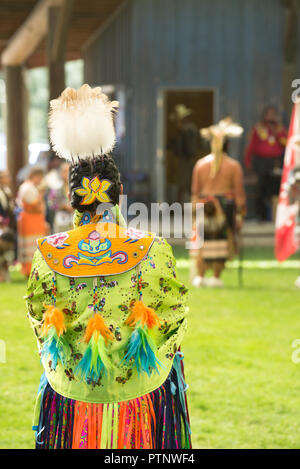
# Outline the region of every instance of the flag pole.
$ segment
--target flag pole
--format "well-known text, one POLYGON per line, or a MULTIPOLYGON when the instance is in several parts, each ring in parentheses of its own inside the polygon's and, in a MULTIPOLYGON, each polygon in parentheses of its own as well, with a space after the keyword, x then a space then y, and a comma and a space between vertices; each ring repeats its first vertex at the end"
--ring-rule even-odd
POLYGON ((295 284, 294 284, 296 288, 300 289, 300 249, 298 249, 298 254, 299 266, 298 275, 296 279, 295 284))
MULTIPOLYGON (((298 97, 298 101, 295 105, 295 128, 296 132, 295 133, 296 135, 300 135, 300 104, 299 99, 298 97)), ((295 286, 300 289, 300 238, 299 240, 300 234, 299 229, 300 227, 296 225, 296 232, 298 249, 299 269, 298 276, 295 282, 295 286)), ((295 167, 297 167, 300 163, 300 150, 298 145, 295 145, 294 149, 295 153, 295 167)), ((298 211, 300 208, 300 203, 298 200, 298 211)), ((299 216, 297 217, 296 215, 296 221, 298 217, 298 221, 299 220, 299 216)))
POLYGON ((244 252, 243 247, 241 229, 238 235, 239 253, 239 257, 238 276, 238 282, 239 288, 243 287, 243 266, 244 252))

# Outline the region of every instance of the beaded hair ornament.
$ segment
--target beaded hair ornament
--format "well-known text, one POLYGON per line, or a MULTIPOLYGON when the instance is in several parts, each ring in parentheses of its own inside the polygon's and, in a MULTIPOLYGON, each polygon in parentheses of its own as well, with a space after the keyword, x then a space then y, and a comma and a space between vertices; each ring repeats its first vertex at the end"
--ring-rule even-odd
POLYGON ((105 179, 100 180, 97 175, 91 179, 87 177, 83 177, 81 183, 81 187, 74 190, 76 194, 83 197, 82 202, 81 200, 80 205, 89 205, 93 203, 97 200, 101 203, 109 203, 111 200, 107 193, 112 184, 109 180, 105 179))

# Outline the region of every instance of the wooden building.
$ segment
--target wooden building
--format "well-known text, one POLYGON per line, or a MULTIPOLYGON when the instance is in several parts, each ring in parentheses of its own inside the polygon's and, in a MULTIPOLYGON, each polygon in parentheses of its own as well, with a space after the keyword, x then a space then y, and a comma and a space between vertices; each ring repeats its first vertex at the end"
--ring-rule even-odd
MULTIPOLYGON (((192 109, 196 126, 205 126, 229 114, 245 127, 245 136, 266 105, 273 104, 288 116, 291 105, 291 81, 299 76, 298 52, 299 46, 298 13, 300 0, 76 0, 1 0, 0 5, 0 47, 2 66, 6 69, 8 114, 8 154, 11 168, 15 174, 14 160, 18 168, 25 157, 26 123, 25 101, 22 92, 22 71, 24 67, 49 65, 50 97, 57 95, 63 87, 62 65, 64 60, 83 57, 85 62, 85 81, 92 85, 104 85, 107 92, 118 97, 121 103, 121 111, 117 122, 118 144, 117 154, 124 176, 140 178, 142 189, 150 200, 172 200, 172 188, 176 163, 168 153, 167 144, 174 131, 170 116, 176 104, 183 103, 192 109)), ((230 151, 234 157, 242 159, 245 138, 231 145, 230 151)))
MULTIPOLYGON (((172 199, 168 189, 168 182, 172 181, 175 163, 167 155, 166 146, 172 130, 169 117, 175 103, 184 103, 193 109, 194 118, 197 125, 204 126, 228 114, 241 123, 245 129, 245 136, 266 105, 273 104, 288 116, 291 103, 291 80, 299 76, 297 57, 299 38, 297 14, 299 1, 263 0, 127 0, 122 7, 84 46, 85 78, 88 83, 113 85, 116 92, 123 96, 126 131, 122 147, 125 169, 133 168, 143 170, 149 175, 152 200, 172 199)), ((245 142, 245 137, 239 142, 232 143, 230 149, 234 157, 242 159, 245 142)))
POLYGON ((27 134, 27 95, 24 77, 24 70, 29 67, 48 66, 49 74, 49 93, 50 99, 57 97, 65 87, 64 62, 68 60, 82 58, 82 46, 99 27, 101 27, 120 5, 123 0, 0 0, 0 43, 1 65, 5 77, 6 87, 6 120, 7 154, 8 165, 14 180, 19 169, 26 164, 28 157, 27 134))

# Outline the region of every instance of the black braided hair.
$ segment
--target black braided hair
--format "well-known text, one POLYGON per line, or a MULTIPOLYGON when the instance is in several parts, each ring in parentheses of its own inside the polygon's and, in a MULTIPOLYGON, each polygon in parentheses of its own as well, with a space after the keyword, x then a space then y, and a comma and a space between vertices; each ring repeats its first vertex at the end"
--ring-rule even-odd
POLYGON ((97 206, 101 203, 97 200, 89 205, 81 205, 82 197, 75 193, 75 189, 81 187, 81 182, 83 177, 87 177, 90 179, 97 176, 101 179, 108 179, 112 184, 106 192, 110 198, 113 205, 118 205, 121 185, 120 178, 120 173, 112 157, 110 156, 105 155, 96 157, 92 159, 82 159, 70 166, 69 175, 69 185, 71 196, 71 203, 72 207, 80 212, 88 211, 92 213, 96 213, 97 206))

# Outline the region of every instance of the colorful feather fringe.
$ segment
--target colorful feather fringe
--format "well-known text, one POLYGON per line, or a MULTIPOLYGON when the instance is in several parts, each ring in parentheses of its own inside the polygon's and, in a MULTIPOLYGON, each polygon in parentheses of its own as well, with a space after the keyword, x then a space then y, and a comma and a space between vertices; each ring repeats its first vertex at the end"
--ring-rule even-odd
POLYGON ((97 312, 93 317, 89 319, 84 338, 85 343, 87 343, 87 348, 82 358, 75 369, 75 374, 81 379, 85 380, 86 382, 97 381, 102 375, 104 373, 106 374, 109 367, 109 359, 107 354, 106 345, 108 341, 113 340, 113 335, 109 329, 105 324, 103 319, 97 312))
POLYGON ((49 357, 51 361, 51 369, 55 370, 59 360, 63 365, 69 354, 69 345, 64 334, 66 329, 63 312, 53 305, 45 305, 46 310, 43 316, 44 321, 42 326, 41 337, 45 337, 41 352, 41 357, 44 358, 49 357))
POLYGON ((162 449, 187 449, 191 448, 188 414, 182 405, 181 387, 178 380, 183 378, 177 375, 181 367, 177 371, 173 368, 164 384, 153 392, 128 401, 108 404, 92 404, 68 399, 58 394, 48 385, 44 392, 38 429, 39 439, 35 446, 40 449, 162 449))
POLYGON ((156 346, 148 331, 156 326, 159 326, 160 322, 158 316, 152 308, 146 306, 140 299, 133 306, 130 314, 125 322, 129 326, 135 328, 130 337, 127 351, 123 360, 127 365, 131 359, 133 359, 138 373, 145 372, 150 376, 153 371, 159 373, 157 366, 162 366, 156 356, 156 346))

